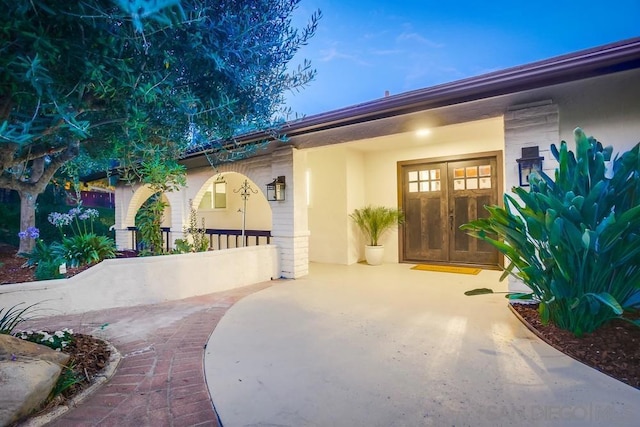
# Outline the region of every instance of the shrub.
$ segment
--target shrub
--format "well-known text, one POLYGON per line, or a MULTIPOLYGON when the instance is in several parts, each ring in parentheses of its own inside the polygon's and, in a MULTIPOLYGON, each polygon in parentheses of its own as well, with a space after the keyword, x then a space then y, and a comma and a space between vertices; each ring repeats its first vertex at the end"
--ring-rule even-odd
MULTIPOLYGON (((69 236, 75 232, 69 227, 65 227, 62 229, 49 221, 51 213, 66 209, 65 213, 68 213, 70 208, 65 204, 65 200, 66 192, 59 191, 63 194, 53 200, 52 196, 47 194, 51 192, 49 190, 38 198, 38 208, 36 212, 36 223, 39 227, 41 232, 40 238, 48 242, 59 240, 61 236, 60 231, 62 231, 69 236), (42 196, 48 195, 47 198, 42 196)), ((90 210, 93 217, 85 221, 89 231, 97 235, 113 236, 109 228, 115 221, 115 214, 114 209, 110 208, 95 207, 90 210), (94 211, 99 213, 95 215, 94 211)), ((89 209, 82 207, 83 212, 89 209)))
POLYGON ((193 252, 193 245, 186 239, 181 239, 179 238, 174 240, 175 247, 172 252, 175 254, 181 254, 193 252))
POLYGON ((80 206, 70 209, 67 213, 51 212, 48 216, 48 221, 53 225, 59 229, 62 237, 62 242, 52 244, 52 248, 57 257, 63 259, 72 267, 76 267, 101 261, 102 259, 115 257, 116 249, 113 239, 105 236, 99 236, 94 233, 94 222, 99 216, 99 212, 95 209, 86 209, 80 206), (63 231, 66 229, 70 230, 72 234, 69 238, 63 231))
POLYGON ((62 260, 56 260, 52 261, 41 261, 38 263, 34 273, 36 281, 57 279, 64 278, 64 275, 60 271, 60 266, 65 262, 62 260))
POLYGON ((136 216, 136 223, 140 232, 142 249, 140 254, 159 255, 164 252, 163 245, 163 238, 161 228, 163 214, 168 204, 161 200, 161 196, 159 193, 150 197, 142 206, 139 210, 136 216))
POLYGON ((15 334, 15 337, 27 341, 46 346, 54 350, 62 350, 74 341, 73 329, 63 328, 62 330, 53 332, 47 331, 24 331, 15 334))
POLYGON ((51 392, 51 396, 52 398, 57 396, 75 385, 83 382, 83 378, 80 374, 76 373, 76 367, 75 363, 71 362, 68 366, 64 366, 60 376, 53 389, 51 392))
POLYGON ((577 336, 594 331, 612 318, 622 317, 624 311, 640 308, 640 186, 639 145, 611 161, 612 147, 605 148, 595 139, 586 137, 579 127, 575 131, 576 153, 569 151, 566 142, 562 141, 559 149, 553 144, 550 150, 559 163, 554 180, 541 172, 530 176, 530 192, 520 187, 512 190, 524 202, 522 206, 514 197, 504 194, 504 208, 496 206, 487 207, 490 216, 461 226, 470 234, 495 246, 510 261, 502 278, 512 273, 532 289, 532 296, 539 301, 539 312, 543 323, 552 322, 561 328, 570 330, 577 336))
POLYGON ((92 233, 88 233, 63 238, 61 243, 53 243, 53 251, 59 258, 63 259, 68 263, 70 267, 75 267, 95 263, 107 258, 115 258, 116 250, 115 244, 111 238, 104 236, 97 236, 92 233))
POLYGON ((30 267, 36 266, 34 274, 36 280, 46 280, 62 278, 63 276, 59 271, 60 265, 65 262, 64 258, 58 253, 56 244, 48 246, 43 240, 39 239, 39 231, 32 226, 26 231, 19 233, 20 239, 31 238, 35 238, 35 244, 32 251, 28 253, 20 253, 19 255, 26 258, 25 266, 30 267))
MULTIPOLYGON (((45 243, 42 239, 38 239, 35 241, 35 245, 33 249, 30 253, 22 253, 19 255, 27 259, 25 265, 30 267, 38 265, 41 263, 46 262, 53 263, 51 262, 59 261, 59 259, 53 248, 45 243)), ((58 265, 65 261, 60 261, 58 265)))
POLYGON ((203 217, 201 227, 198 227, 197 220, 197 212, 191 204, 190 208, 189 219, 189 224, 184 226, 183 229, 184 239, 176 239, 174 253, 203 252, 209 250, 209 241, 206 234, 205 221, 203 217))

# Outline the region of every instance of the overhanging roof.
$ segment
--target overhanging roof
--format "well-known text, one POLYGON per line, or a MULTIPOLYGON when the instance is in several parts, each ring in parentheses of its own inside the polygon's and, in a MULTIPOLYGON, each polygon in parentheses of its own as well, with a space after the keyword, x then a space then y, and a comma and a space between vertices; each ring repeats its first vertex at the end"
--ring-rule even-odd
POLYGON ((632 69, 640 68, 640 37, 639 37, 548 59, 486 74, 383 98, 369 102, 307 117, 298 121, 289 123, 283 128, 287 135, 291 136, 400 115, 518 92, 609 74, 632 69))
MULTIPOLYGON (((412 113, 420 111, 489 98, 599 76, 640 68, 640 37, 637 37, 540 61, 439 85, 386 97, 368 102, 306 117, 298 120, 286 123, 281 131, 290 137, 412 113)), ((266 139, 270 136, 262 131, 243 135, 237 138, 238 143, 248 143, 266 139)))
MULTIPOLYGON (((281 132, 294 141, 299 141, 302 145, 312 134, 390 118, 433 109, 467 103, 580 80, 640 68, 640 37, 637 37, 548 59, 435 86, 403 93, 307 117, 286 123, 282 127, 281 132)), ((243 144, 266 140, 273 140, 272 134, 265 132, 253 132, 236 137, 236 143, 243 144)), ((202 161, 203 151, 195 151, 183 157, 182 162, 189 167, 203 166, 209 162, 202 161)), ((267 154, 268 150, 255 155, 267 154)), ((340 143, 344 138, 335 140, 340 143)), ((377 130, 372 126, 372 133, 377 130)))

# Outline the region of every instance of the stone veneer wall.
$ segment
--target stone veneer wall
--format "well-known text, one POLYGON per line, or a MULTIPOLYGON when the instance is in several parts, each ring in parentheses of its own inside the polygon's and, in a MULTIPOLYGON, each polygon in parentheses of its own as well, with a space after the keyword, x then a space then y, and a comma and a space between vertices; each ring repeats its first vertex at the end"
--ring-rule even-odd
MULTIPOLYGON (((511 194, 511 188, 519 185, 518 165, 516 159, 521 158, 521 149, 524 147, 539 146, 540 155, 544 157, 543 164, 543 170, 552 176, 557 164, 550 152, 551 143, 559 143, 559 111, 558 106, 550 101, 541 102, 511 107, 504 116, 505 142, 505 191, 511 194)), ((510 276, 509 285, 509 291, 527 291, 528 289, 522 282, 510 276)))

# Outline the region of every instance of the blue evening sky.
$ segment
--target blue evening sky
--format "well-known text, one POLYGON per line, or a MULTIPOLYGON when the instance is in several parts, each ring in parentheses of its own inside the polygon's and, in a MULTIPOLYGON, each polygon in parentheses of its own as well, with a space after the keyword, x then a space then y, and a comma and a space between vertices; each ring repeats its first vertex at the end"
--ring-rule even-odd
POLYGON ((318 72, 317 78, 301 92, 288 95, 288 104, 295 112, 305 115, 320 113, 381 98, 386 90, 395 94, 448 82, 638 36, 640 32, 640 0, 592 0, 572 1, 566 0, 496 1, 398 0, 393 1, 302 0, 295 17, 297 26, 301 26, 315 9, 320 9, 323 14, 316 36, 296 56, 294 63, 301 62, 301 58, 309 58, 318 72))

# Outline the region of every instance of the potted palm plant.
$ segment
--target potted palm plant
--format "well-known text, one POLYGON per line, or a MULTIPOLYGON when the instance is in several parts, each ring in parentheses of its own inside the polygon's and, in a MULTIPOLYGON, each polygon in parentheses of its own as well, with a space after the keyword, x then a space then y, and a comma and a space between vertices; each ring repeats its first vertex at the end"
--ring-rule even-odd
POLYGON ((386 232, 404 221, 404 217, 403 213, 400 209, 390 208, 382 206, 367 206, 360 209, 355 209, 350 216, 367 239, 368 243, 365 247, 365 258, 368 264, 373 265, 378 265, 382 264, 384 252, 384 246, 379 243, 382 235, 386 232))

